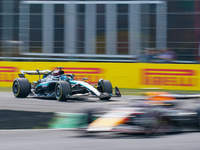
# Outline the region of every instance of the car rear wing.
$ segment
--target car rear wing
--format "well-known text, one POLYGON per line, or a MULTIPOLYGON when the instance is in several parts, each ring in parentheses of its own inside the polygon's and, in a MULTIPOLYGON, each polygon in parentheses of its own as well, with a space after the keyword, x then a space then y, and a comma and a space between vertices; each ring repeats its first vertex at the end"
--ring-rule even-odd
POLYGON ((43 75, 47 74, 51 72, 50 70, 29 70, 31 71, 24 70, 20 70, 20 71, 24 76, 25 74, 32 75, 43 75))

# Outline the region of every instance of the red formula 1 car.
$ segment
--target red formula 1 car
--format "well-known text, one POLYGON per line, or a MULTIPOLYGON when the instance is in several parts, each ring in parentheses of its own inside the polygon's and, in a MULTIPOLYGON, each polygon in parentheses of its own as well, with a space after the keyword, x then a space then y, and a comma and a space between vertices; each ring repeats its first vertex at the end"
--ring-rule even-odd
MULTIPOLYGON (((91 133, 92 132, 109 132, 113 131, 131 133, 143 133, 147 135, 150 135, 158 133, 166 133, 186 131, 200 131, 200 107, 195 104, 190 107, 184 108, 178 104, 183 102, 178 100, 173 99, 169 100, 159 100, 157 101, 148 100, 138 101, 134 101, 134 103, 128 106, 117 108, 111 109, 102 113, 101 109, 93 109, 85 111, 85 117, 87 118, 80 128, 81 129, 91 133)), ((194 95, 195 97, 198 95, 194 95)))

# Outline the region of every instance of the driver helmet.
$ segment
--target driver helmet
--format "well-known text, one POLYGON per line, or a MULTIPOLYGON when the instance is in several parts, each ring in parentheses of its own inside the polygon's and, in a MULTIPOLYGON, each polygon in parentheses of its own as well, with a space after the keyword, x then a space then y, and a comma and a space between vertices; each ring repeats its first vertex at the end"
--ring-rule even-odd
POLYGON ((60 79, 65 81, 66 80, 70 79, 65 75, 66 76, 61 76, 60 79))

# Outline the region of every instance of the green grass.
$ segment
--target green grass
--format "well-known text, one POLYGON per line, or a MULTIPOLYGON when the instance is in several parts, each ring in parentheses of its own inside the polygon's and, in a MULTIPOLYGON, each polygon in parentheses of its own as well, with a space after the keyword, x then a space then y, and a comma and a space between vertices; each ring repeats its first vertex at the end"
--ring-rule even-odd
POLYGON ((0 87, 0 92, 12 92, 12 87, 0 87))

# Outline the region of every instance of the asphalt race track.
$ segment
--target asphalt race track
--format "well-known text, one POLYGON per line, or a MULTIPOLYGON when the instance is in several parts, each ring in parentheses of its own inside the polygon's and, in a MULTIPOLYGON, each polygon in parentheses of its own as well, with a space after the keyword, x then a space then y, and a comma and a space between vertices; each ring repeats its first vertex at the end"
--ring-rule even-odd
MULTIPOLYGON (((166 135, 162 135, 151 137, 146 137, 142 135, 129 135, 109 133, 100 133, 92 135, 86 135, 80 132, 70 131, 63 129, 20 129, 18 130, 0 130, 0 149, 3 150, 60 150, 64 149, 77 150, 89 150, 91 149, 100 150, 104 149, 109 150, 147 150, 179 150, 177 149, 186 150, 200 150, 200 136, 199 132, 191 132, 174 134, 166 135)), ((13 96, 12 93, 6 92, 2 92, 0 95, 0 110, 24 111, 41 112, 49 113, 54 112, 65 112, 70 113, 76 112, 81 109, 88 108, 98 108, 102 107, 104 108, 117 107, 132 101, 133 97, 128 96, 124 96, 121 98, 113 98, 109 101, 101 101, 97 99, 90 98, 85 100, 78 99, 65 102, 59 102, 55 100, 40 99, 34 98, 18 99, 13 96)))

